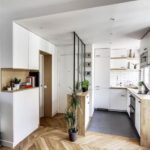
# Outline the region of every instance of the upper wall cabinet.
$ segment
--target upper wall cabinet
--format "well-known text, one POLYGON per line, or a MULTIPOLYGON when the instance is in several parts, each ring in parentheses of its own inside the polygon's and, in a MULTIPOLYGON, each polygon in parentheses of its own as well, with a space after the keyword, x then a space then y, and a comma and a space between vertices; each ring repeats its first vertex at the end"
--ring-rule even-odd
POLYGON ((38 70, 39 68, 39 56, 40 42, 40 38, 36 35, 30 32, 29 35, 29 69, 31 69, 38 70))
POLYGON ((145 52, 143 51, 150 48, 150 47, 150 32, 141 40, 140 53, 145 52))
POLYGON ((13 68, 28 69, 29 67, 29 31, 18 25, 14 23, 13 24, 13 68))

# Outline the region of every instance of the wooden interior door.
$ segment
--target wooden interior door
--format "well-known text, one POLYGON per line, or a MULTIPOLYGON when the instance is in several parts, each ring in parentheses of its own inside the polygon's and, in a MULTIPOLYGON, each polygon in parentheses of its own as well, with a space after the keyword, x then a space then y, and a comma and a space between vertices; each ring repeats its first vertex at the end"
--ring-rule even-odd
POLYGON ((50 55, 46 54, 45 56, 44 54, 44 116, 47 117, 52 117, 52 55, 50 55))
POLYGON ((40 117, 52 117, 52 55, 42 52, 40 52, 40 117))
POLYGON ((40 112, 39 110, 40 114, 40 117, 44 117, 44 87, 43 89, 44 81, 44 55, 40 54, 40 68, 39 66, 40 70, 40 108, 39 106, 40 112))

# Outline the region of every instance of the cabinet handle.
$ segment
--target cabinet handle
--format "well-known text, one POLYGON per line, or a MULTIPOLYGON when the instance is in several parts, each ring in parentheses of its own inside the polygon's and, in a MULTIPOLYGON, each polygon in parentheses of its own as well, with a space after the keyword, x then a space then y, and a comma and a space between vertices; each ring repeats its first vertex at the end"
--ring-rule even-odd
POLYGON ((137 101, 140 103, 141 103, 141 101, 137 101))
POLYGON ((121 97, 125 97, 125 95, 121 95, 121 97))

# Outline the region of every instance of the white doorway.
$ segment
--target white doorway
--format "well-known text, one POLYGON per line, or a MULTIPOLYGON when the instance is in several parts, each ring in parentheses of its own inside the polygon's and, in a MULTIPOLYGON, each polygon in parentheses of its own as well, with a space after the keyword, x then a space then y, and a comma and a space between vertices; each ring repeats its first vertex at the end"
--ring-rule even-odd
POLYGON ((59 71, 60 69, 59 76, 59 87, 60 85, 59 94, 59 112, 61 113, 65 113, 67 106, 67 94, 71 93, 73 86, 73 55, 69 54, 64 54, 66 55, 61 55, 60 58, 60 66, 58 67, 60 67, 59 71))
POLYGON ((95 96, 94 103, 94 108, 107 109, 109 109, 109 93, 110 77, 110 49, 95 49, 94 54, 95 52, 94 57, 95 61, 94 62, 94 98, 95 96))

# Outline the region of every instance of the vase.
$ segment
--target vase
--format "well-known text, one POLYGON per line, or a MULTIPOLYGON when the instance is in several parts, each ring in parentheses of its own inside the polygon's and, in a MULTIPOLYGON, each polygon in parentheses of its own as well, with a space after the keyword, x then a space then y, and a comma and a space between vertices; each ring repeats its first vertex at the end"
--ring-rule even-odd
POLYGON ((16 91, 17 90, 21 89, 20 88, 20 84, 15 84, 16 91))

